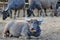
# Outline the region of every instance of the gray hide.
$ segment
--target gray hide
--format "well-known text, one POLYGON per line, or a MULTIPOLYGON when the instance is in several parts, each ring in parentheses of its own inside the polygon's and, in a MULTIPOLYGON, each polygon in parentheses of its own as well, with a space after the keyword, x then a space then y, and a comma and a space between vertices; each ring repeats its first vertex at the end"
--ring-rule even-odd
POLYGON ((16 37, 20 37, 18 36, 22 35, 26 34, 23 32, 28 32, 27 31, 26 29, 28 29, 28 24, 23 22, 12 21, 8 23, 6 27, 6 31, 7 29, 10 33, 12 35, 16 37), (24 34, 21 34, 23 33, 24 33, 24 34), (23 29, 22 30, 22 28, 23 28, 23 29))

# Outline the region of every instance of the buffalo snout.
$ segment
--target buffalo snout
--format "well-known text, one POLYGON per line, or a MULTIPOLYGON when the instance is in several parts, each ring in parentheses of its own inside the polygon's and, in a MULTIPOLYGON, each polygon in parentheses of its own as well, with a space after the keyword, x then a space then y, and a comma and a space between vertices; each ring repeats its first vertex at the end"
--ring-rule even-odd
POLYGON ((33 33, 37 32, 36 31, 36 29, 33 28, 29 30, 32 32, 33 33))
POLYGON ((3 20, 6 20, 7 17, 9 17, 9 15, 7 11, 4 11, 2 12, 3 16, 3 20))

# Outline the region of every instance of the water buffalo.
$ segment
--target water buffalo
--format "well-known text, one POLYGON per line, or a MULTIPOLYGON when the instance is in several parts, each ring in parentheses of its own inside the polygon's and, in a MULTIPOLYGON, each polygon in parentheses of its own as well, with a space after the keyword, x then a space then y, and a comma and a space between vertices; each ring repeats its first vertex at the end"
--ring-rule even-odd
POLYGON ((36 19, 30 19, 32 20, 28 20, 25 22, 19 22, 15 20, 14 21, 10 21, 9 24, 8 22, 4 29, 3 36, 4 37, 15 37, 24 36, 28 36, 30 39, 30 35, 31 36, 37 37, 40 36, 41 30, 39 25, 40 25, 42 21, 40 19, 40 21, 36 19))
POLYGON ((57 10, 58 9, 60 5, 60 1, 58 1, 56 5, 57 10))
POLYGON ((8 0, 8 4, 6 8, 2 13, 3 15, 3 20, 4 20, 8 17, 9 17, 13 9, 14 11, 15 9, 14 18, 16 18, 16 14, 17 10, 21 10, 19 9, 24 8, 25 4, 25 0, 8 0))
POLYGON ((57 13, 56 9, 56 5, 58 1, 59 0, 30 0, 30 4, 28 10, 27 8, 27 12, 28 16, 32 16, 30 15, 33 14, 33 10, 36 8, 39 10, 44 9, 45 14, 47 17, 46 10, 46 9, 50 9, 49 8, 53 9, 55 17, 57 13))

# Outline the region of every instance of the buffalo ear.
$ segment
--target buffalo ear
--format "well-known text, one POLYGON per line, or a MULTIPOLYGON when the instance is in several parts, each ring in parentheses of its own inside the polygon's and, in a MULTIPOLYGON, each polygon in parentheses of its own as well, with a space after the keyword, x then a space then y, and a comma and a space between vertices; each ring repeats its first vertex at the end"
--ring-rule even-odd
POLYGON ((32 19, 31 19, 26 22, 31 23, 32 23, 32 19))
POLYGON ((38 25, 41 25, 42 22, 40 21, 38 21, 38 25))
POLYGON ((30 22, 32 20, 30 18, 26 16, 25 19, 25 21, 30 22))
POLYGON ((43 17, 40 17, 38 20, 39 24, 40 24, 44 21, 43 17))

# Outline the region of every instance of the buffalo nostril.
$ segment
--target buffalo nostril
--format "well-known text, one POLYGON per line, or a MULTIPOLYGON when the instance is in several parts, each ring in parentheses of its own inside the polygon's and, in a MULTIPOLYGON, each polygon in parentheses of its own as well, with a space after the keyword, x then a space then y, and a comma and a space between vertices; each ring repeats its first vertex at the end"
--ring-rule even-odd
POLYGON ((32 28, 31 30, 37 30, 33 28, 32 28))
POLYGON ((34 30, 34 28, 30 29, 33 30, 34 30))
POLYGON ((35 32, 37 31, 33 28, 29 31, 34 32, 35 32))

